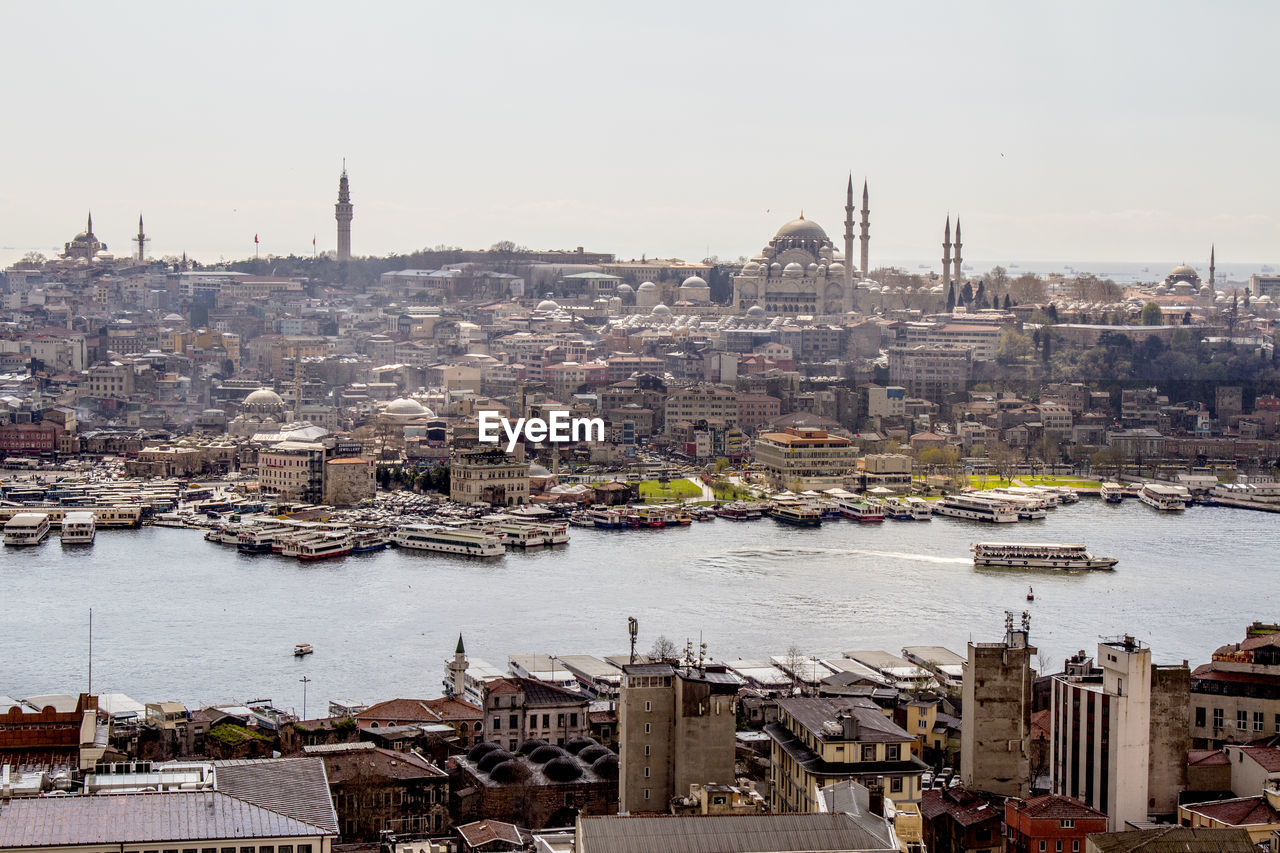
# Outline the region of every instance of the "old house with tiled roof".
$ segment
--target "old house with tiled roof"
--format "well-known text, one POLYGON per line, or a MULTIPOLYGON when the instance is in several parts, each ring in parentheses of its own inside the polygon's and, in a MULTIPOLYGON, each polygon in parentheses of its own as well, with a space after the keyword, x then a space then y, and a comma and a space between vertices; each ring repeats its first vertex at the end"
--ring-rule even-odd
POLYGON ((924 790, 920 803, 925 849, 933 853, 998 853, 1003 848, 1002 827, 1003 812, 1000 807, 987 798, 960 787, 924 790))
POLYGON ((1104 813, 1078 800, 1064 796, 1051 794, 1024 800, 1012 799, 1006 801, 1004 811, 1006 853, 1082 853, 1087 834, 1107 831, 1107 817, 1104 813))
POLYGON ((377 841, 384 830, 427 835, 440 833, 449 827, 449 778, 446 772, 418 754, 381 748, 370 741, 307 746, 305 754, 323 760, 344 843, 377 841))
POLYGON ((1274 801, 1280 801, 1280 792, 1269 795, 1261 794, 1256 796, 1182 805, 1179 809, 1179 824, 1196 828, 1211 828, 1244 829, 1256 845, 1268 841, 1273 833, 1280 832, 1280 815, 1274 801))

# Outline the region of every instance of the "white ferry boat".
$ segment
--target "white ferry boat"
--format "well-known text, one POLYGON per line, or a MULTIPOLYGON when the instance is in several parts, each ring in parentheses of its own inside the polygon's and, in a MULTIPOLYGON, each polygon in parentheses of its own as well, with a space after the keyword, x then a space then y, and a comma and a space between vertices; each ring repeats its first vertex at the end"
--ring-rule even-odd
POLYGON ((1182 487, 1151 483, 1146 483, 1138 493, 1138 499, 1145 504, 1161 511, 1178 511, 1185 510, 1189 493, 1182 487))
POLYGON ((894 520, 903 520, 907 521, 914 520, 914 516, 910 504, 907 503, 905 498, 892 497, 886 499, 881 502, 884 512, 886 518, 894 520))
POLYGON ((837 502, 840 509, 841 514, 848 518, 856 520, 862 523, 873 523, 884 522, 885 512, 883 507, 863 500, 846 498, 842 498, 837 502))
POLYGON ((459 528, 448 528, 438 525, 410 524, 397 528, 392 537, 393 543, 399 547, 476 557, 499 557, 504 555, 506 550, 501 537, 482 530, 459 528))
POLYGON ((40 544, 50 533, 49 516, 44 513, 27 513, 14 514, 4 525, 4 545, 9 546, 27 546, 40 544))
POLYGON ((910 508, 912 519, 918 521, 928 521, 932 519, 933 513, 933 508, 930 502, 920 497, 912 496, 900 499, 910 508))
POLYGON ((60 540, 62 544, 92 544, 96 534, 96 518, 92 512, 69 512, 64 516, 60 531, 60 540))
POLYGON ((351 536, 345 533, 337 532, 330 532, 315 538, 305 539, 299 542, 297 550, 297 557, 302 560, 313 560, 344 556, 351 553, 353 544, 351 536))
POLYGON ((772 518, 783 523, 805 527, 815 527, 821 524, 821 513, 817 508, 804 504, 788 501, 777 501, 770 506, 769 513, 772 518))
POLYGON ((1112 481, 1102 482, 1100 489, 1100 495, 1103 501, 1107 503, 1122 503, 1125 494, 1124 487, 1119 483, 1112 481))
POLYGON ((947 496, 936 502, 933 508, 933 514, 958 518, 996 523, 1016 523, 1019 517, 1017 510, 1007 502, 977 495, 960 494, 947 496))
POLYGON ((1119 560, 1111 557, 1098 557, 1089 553, 1084 544, 1040 543, 977 543, 972 546, 975 566, 1051 569, 1060 570, 1111 570, 1119 560))

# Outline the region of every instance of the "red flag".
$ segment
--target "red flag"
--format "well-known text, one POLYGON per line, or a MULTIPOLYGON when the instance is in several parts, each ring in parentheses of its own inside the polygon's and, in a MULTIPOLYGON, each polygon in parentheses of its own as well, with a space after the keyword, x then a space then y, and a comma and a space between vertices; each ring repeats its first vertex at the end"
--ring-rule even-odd
POLYGON ((259 242, 258 236, 255 232, 254 240, 255 244, 258 244, 259 242))
POLYGON ((317 236, 313 235, 313 249, 316 245, 316 237, 317 236))

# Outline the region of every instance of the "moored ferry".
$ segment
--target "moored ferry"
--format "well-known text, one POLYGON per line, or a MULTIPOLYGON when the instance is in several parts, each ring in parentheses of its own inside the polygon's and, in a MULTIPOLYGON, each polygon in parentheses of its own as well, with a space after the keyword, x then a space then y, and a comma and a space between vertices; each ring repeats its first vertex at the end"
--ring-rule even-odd
POLYGON ((819 526, 822 520, 820 511, 816 508, 805 504, 789 502, 776 502, 770 506, 769 515, 777 521, 795 526, 812 527, 819 526))
POLYGON ((902 520, 907 521, 914 520, 914 515, 911 507, 904 498, 891 497, 883 500, 881 503, 886 518, 894 520, 902 520))
POLYGON ((374 529, 366 529, 356 532, 352 537, 352 553, 366 553, 383 550, 389 545, 390 539, 383 531, 374 529))
POLYGON ((13 515, 4 525, 4 545, 9 546, 24 546, 37 545, 43 542, 50 532, 49 516, 44 513, 24 512, 13 515))
POLYGON ((900 499, 910 508, 912 519, 918 521, 928 521, 932 519, 933 513, 933 508, 928 500, 916 496, 911 496, 900 499))
POLYGON ((62 544, 92 544, 96 534, 96 520, 93 512, 69 512, 63 519, 60 531, 60 540, 62 544))
POLYGON ((1102 482, 1100 489, 1100 495, 1103 501, 1107 503, 1121 503, 1125 495, 1125 491, 1122 485, 1112 481, 1102 482))
POLYGON ((958 518, 996 523, 1014 523, 1018 521, 1018 511, 1005 501, 974 495, 960 494, 947 496, 938 501, 933 508, 933 514, 958 518))
POLYGON ((845 517, 864 523, 874 523, 883 522, 885 517, 885 511, 883 507, 863 500, 843 498, 838 501, 841 513, 845 517))
POLYGON ((975 566, 1049 569, 1062 570, 1110 570, 1118 562, 1117 558, 1093 556, 1083 544, 1044 543, 977 543, 972 546, 975 566))
POLYGON ((437 525, 419 524, 410 524, 399 527, 392 535, 392 542, 399 547, 411 549, 478 557, 499 557, 504 555, 506 550, 501 537, 483 530, 460 528, 450 528, 437 525))
POLYGON ((352 552, 352 537, 348 534, 337 532, 330 532, 315 538, 305 540, 299 543, 297 556, 303 560, 312 560, 344 556, 352 552))
POLYGON ((1138 493, 1138 499, 1145 504, 1161 511, 1180 511, 1185 509, 1189 493, 1182 487, 1151 483, 1146 483, 1138 493))
POLYGON ((667 524, 665 511, 658 507, 639 506, 632 509, 627 515, 628 526, 633 527, 663 528, 667 524))
POLYGON ((620 529, 627 526, 625 513, 619 509, 604 507, 594 507, 586 512, 586 518, 590 525, 600 529, 620 529))
POLYGON ((720 517, 732 520, 756 520, 762 517, 764 510, 760 504, 752 502, 740 501, 734 501, 723 505, 715 510, 715 514, 720 517))

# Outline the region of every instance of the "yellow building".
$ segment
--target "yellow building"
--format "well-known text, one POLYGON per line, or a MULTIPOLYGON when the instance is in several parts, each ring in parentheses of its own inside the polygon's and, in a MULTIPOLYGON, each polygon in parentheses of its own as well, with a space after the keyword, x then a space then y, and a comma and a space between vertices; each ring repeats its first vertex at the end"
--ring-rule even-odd
POLYGON ((240 367, 241 352, 240 347, 240 335, 232 333, 225 333, 214 330, 202 329, 193 331, 178 331, 173 334, 171 348, 174 353, 190 355, 192 350, 206 351, 216 347, 223 349, 237 371, 240 367))
POLYGON ((912 754, 913 736, 884 716, 880 708, 868 700, 857 698, 796 698, 778 700, 778 721, 764 728, 771 739, 770 804, 774 812, 819 812, 820 789, 832 783, 852 779, 864 785, 881 784, 886 797, 896 802, 919 802, 921 794, 920 776, 929 767, 912 754))
POLYGON ((1280 815, 1277 811, 1277 806, 1280 802, 1280 788, 1267 788, 1262 795, 1194 804, 1180 805, 1178 809, 1179 824, 1193 828, 1226 829, 1243 829, 1249 832, 1251 841, 1256 844, 1267 842, 1274 833, 1280 832, 1280 815))

